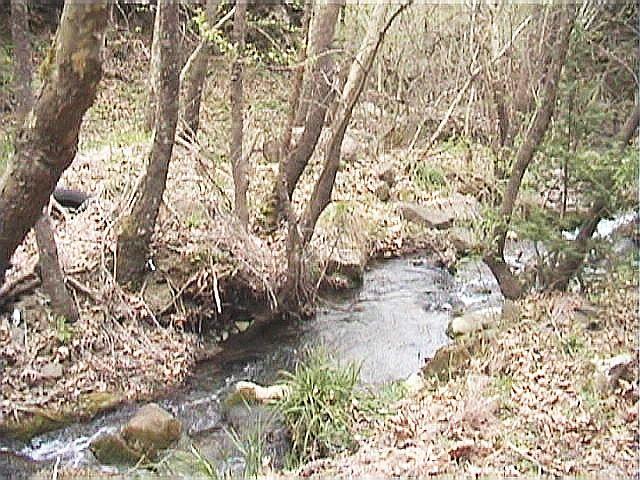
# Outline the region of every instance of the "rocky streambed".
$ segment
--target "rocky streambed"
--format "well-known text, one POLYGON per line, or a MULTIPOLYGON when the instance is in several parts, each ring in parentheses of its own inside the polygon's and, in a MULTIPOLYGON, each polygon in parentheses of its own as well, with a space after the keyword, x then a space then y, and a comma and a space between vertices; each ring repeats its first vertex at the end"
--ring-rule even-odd
MULTIPOLYGON (((255 425, 259 417, 269 427, 267 453, 276 467, 281 463, 288 447, 285 433, 272 421, 266 408, 258 406, 248 410, 245 405, 227 401, 239 381, 250 381, 265 385, 275 383, 281 369, 292 369, 306 346, 322 345, 341 362, 353 361, 361 363, 361 381, 374 388, 393 381, 402 380, 419 371, 438 349, 449 342, 446 330, 454 313, 489 311, 503 302, 494 279, 483 262, 471 260, 461 262, 454 276, 427 258, 414 257, 381 262, 366 270, 361 288, 327 299, 315 317, 304 322, 284 321, 255 326, 228 339, 215 357, 199 364, 195 373, 183 388, 157 404, 181 423, 181 433, 176 449, 190 452, 193 445, 203 457, 233 470, 242 470, 243 457, 228 435, 231 430, 241 432, 255 425)), ((0 439, 0 478, 27 478, 38 469, 60 465, 99 471, 123 471, 129 467, 107 466, 97 460, 89 447, 99 438, 116 433, 134 417, 140 405, 126 405, 113 412, 101 415, 88 423, 80 423, 36 437, 25 443, 0 439)))

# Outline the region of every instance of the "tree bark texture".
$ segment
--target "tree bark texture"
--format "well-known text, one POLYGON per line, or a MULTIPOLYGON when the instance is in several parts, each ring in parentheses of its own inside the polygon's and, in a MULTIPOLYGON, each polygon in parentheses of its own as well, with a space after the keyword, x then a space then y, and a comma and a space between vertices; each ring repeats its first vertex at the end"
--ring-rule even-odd
MULTIPOLYGON (((280 160, 278 183, 285 182, 287 195, 291 198, 299 179, 315 149, 325 123, 326 113, 335 93, 332 87, 333 80, 335 75, 335 67, 332 56, 328 53, 334 38, 336 24, 343 1, 327 2, 319 7, 312 22, 309 43, 309 52, 308 57, 313 63, 305 77, 302 92, 310 91, 309 98, 301 98, 300 105, 307 103, 308 107, 303 133, 297 144, 289 154, 280 160)), ((281 190, 276 185, 275 192, 281 190)))
POLYGON ((247 227, 249 218, 247 202, 248 178, 248 158, 243 155, 244 123, 243 69, 246 27, 246 18, 247 0, 237 0, 234 17, 233 36, 236 52, 236 56, 232 66, 231 77, 231 135, 230 154, 234 183, 234 211, 243 226, 247 227))
MULTIPOLYGON (((201 102, 207 71, 213 47, 208 37, 208 32, 204 32, 198 45, 184 68, 181 80, 184 86, 185 93, 181 104, 184 127, 188 136, 194 139, 199 127, 201 102)), ((213 27, 220 0, 207 0, 205 11, 207 27, 209 28, 213 27)))
MULTIPOLYGON (((151 55, 147 88, 147 96, 145 109, 144 128, 149 131, 154 127, 157 111, 157 95, 158 97, 157 87, 160 82, 161 71, 160 46, 161 41, 160 24, 161 9, 162 1, 158 1, 156 9, 151 50, 151 55)), ((177 36, 174 40, 177 41, 177 36)))
POLYGON ((14 47, 15 71, 15 76, 14 80, 17 102, 16 115, 20 124, 33 106, 33 92, 31 86, 33 65, 29 37, 28 12, 27 0, 11 0, 11 30, 14 47))
POLYGON ((510 271, 504 259, 504 249, 507 231, 511 222, 514 207, 523 177, 547 131, 554 111, 560 77, 568 49, 575 16, 575 7, 567 6, 560 11, 560 25, 547 71, 541 104, 536 114, 534 121, 517 153, 502 202, 500 210, 501 222, 494 228, 493 235, 494 247, 485 256, 485 261, 495 275, 504 296, 508 298, 518 298, 522 293, 522 286, 510 271))
POLYGON ((55 315, 64 317, 68 322, 76 322, 79 318, 79 313, 75 302, 72 296, 65 286, 65 278, 60 265, 54 233, 49 214, 45 211, 35 224, 35 233, 39 256, 38 263, 43 290, 50 299, 51 303, 51 308, 55 315))
POLYGON ((290 152, 293 128, 295 125, 295 117, 299 107, 305 68, 304 66, 307 59, 307 51, 309 39, 309 29, 313 7, 313 3, 309 0, 305 2, 304 12, 302 20, 302 42, 297 59, 297 65, 295 69, 287 118, 287 122, 285 128, 282 141, 280 148, 279 159, 286 157, 290 152))
POLYGON ((64 8, 54 45, 53 58, 34 105, 32 114, 18 132, 15 143, 16 153, 10 161, 0 182, 0 284, 3 279, 12 254, 39 218, 62 173, 71 163, 77 151, 78 134, 85 111, 93 104, 102 72, 102 55, 103 37, 107 22, 107 4, 102 2, 84 3, 68 2, 64 8))
POLYGON ((116 271, 116 279, 121 283, 137 280, 142 276, 155 226, 166 183, 169 165, 174 144, 178 113, 179 78, 180 66, 177 58, 176 41, 178 30, 178 3, 173 0, 161 3, 158 35, 160 54, 160 75, 158 111, 155 122, 153 145, 145 174, 137 190, 131 213, 123 219, 118 237, 116 271))

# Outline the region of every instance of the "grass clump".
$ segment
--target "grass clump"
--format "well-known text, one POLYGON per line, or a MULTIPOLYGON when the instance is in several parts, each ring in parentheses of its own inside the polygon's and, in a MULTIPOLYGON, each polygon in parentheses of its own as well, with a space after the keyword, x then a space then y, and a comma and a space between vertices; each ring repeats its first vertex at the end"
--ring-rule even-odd
POLYGON ((323 349, 309 351, 303 360, 296 367, 293 373, 283 372, 284 380, 290 389, 290 394, 276 405, 291 435, 292 449, 290 460, 293 466, 318 458, 333 455, 342 451, 353 448, 355 444, 352 433, 354 413, 358 407, 360 396, 356 388, 358 382, 360 369, 356 364, 351 363, 344 366, 337 366, 330 355, 323 349))

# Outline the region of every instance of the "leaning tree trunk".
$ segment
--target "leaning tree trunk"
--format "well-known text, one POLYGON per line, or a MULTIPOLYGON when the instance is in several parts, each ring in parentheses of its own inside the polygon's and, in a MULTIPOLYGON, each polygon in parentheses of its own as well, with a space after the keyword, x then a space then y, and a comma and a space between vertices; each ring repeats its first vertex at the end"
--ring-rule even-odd
MULTIPOLYGON (((50 300, 52 311, 73 322, 79 318, 77 307, 72 297, 65 287, 64 276, 58 257, 54 233, 46 207, 45 212, 35 225, 35 234, 39 258, 39 267, 43 290, 50 300)), ((16 91, 18 95, 17 117, 21 124, 33 105, 32 76, 32 54, 28 36, 28 17, 26 0, 12 0, 12 37, 15 49, 16 91)))
POLYGON ((38 94, 30 120, 19 129, 15 144, 16 152, 0 181, 0 284, 9 265, 12 254, 41 215, 62 173, 71 163, 77 151, 78 134, 85 111, 92 105, 102 72, 101 50, 104 43, 104 33, 107 22, 107 3, 78 3, 72 2, 65 4, 56 37, 52 64, 44 68, 48 73, 38 94))
POLYGON ((317 220, 330 202, 337 172, 340 162, 340 152, 345 133, 351 119, 353 109, 360 96, 376 55, 389 28, 395 19, 411 2, 400 5, 389 18, 389 4, 383 2, 376 5, 371 22, 358 52, 350 68, 348 77, 334 118, 330 127, 331 135, 325 151, 324 166, 302 218, 300 233, 296 225, 290 225, 287 244, 287 257, 288 265, 287 276, 283 290, 283 303, 299 303, 299 291, 301 267, 301 255, 311 239, 317 220))
POLYGON ((212 53, 212 43, 208 37, 209 33, 209 29, 213 27, 220 0, 207 0, 205 12, 206 12, 206 25, 205 30, 201 35, 201 39, 198 45, 190 57, 182 71, 180 81, 184 88, 184 97, 181 101, 182 119, 186 133, 190 138, 195 138, 197 132, 199 127, 201 99, 210 57, 212 53))
POLYGON ((340 152, 345 133, 351 119, 352 113, 362 91, 378 50, 384 39, 386 33, 395 19, 409 4, 400 5, 388 19, 389 5, 385 2, 377 4, 373 13, 373 17, 357 55, 350 68, 334 119, 330 127, 331 135, 325 151, 324 167, 319 179, 316 183, 310 200, 305 211, 302 222, 302 238, 304 246, 308 243, 312 235, 318 219, 331 200, 332 192, 340 162, 340 152))
POLYGON ((343 1, 327 2, 319 8, 312 23, 309 41, 309 52, 308 56, 314 63, 305 76, 302 92, 310 91, 309 98, 301 98, 300 105, 307 103, 308 107, 302 135, 295 147, 287 156, 283 156, 280 160, 277 183, 274 189, 274 196, 281 190, 279 184, 284 184, 288 197, 291 198, 299 178, 305 168, 315 149, 324 126, 326 113, 334 94, 332 87, 335 67, 332 57, 329 52, 335 33, 335 27, 343 1))
POLYGON ((249 217, 247 203, 248 177, 248 158, 243 155, 244 121, 243 69, 246 26, 246 18, 247 0, 237 0, 234 15, 233 37, 235 45, 235 59, 232 66, 231 77, 231 125, 230 156, 234 182, 235 202, 234 211, 243 226, 247 229, 249 217))
POLYGON ((504 249, 507 231, 509 227, 522 179, 549 126, 554 110, 560 77, 568 49, 575 16, 575 7, 567 7, 562 8, 560 20, 560 27, 548 67, 541 105, 531 127, 518 151, 502 202, 500 211, 501 221, 493 230, 494 247, 483 257, 496 278, 504 296, 513 299, 517 298, 523 294, 523 287, 510 270, 504 259, 504 249))
POLYGON ((76 322, 79 318, 79 313, 75 302, 65 285, 65 279, 60 266, 54 232, 49 214, 45 211, 37 222, 35 228, 35 233, 39 254, 39 258, 38 265, 43 289, 49 297, 51 301, 51 308, 53 313, 64 318, 70 322, 76 322))
POLYGON ((159 3, 160 11, 159 29, 156 33, 159 39, 160 59, 160 77, 158 111, 156 115, 153 144, 146 172, 137 190, 131 213, 122 220, 117 241, 116 279, 121 283, 138 280, 143 274, 163 194, 165 189, 168 170, 174 144, 178 113, 179 77, 180 70, 175 43, 178 32, 178 4, 175 0, 159 3))
MULTIPOLYGON (((157 110, 157 86, 160 82, 161 70, 160 47, 161 40, 160 25, 160 14, 162 1, 158 1, 156 9, 151 50, 150 69, 147 84, 147 95, 145 108, 144 125, 145 129, 149 131, 153 128, 155 123, 157 110)), ((177 36, 173 41, 177 41, 177 36)))
POLYGON ((11 0, 11 26, 12 38, 14 46, 15 70, 15 76, 14 80, 17 99, 16 115, 19 123, 22 123, 27 114, 31 110, 33 103, 33 94, 31 86, 32 74, 32 58, 28 32, 29 33, 27 0, 11 0))

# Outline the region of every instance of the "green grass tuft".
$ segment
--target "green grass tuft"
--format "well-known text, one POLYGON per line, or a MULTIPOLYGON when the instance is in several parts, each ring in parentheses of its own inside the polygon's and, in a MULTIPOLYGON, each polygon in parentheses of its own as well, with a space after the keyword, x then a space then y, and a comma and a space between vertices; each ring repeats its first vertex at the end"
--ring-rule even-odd
POLYGON ((291 393, 276 405, 292 438, 291 467, 318 458, 332 455, 354 447, 352 431, 353 415, 358 406, 361 397, 356 388, 359 376, 360 367, 352 363, 345 366, 336 366, 331 356, 323 348, 307 352, 305 359, 298 364, 293 373, 287 372, 283 374, 285 382, 291 389, 291 393))

